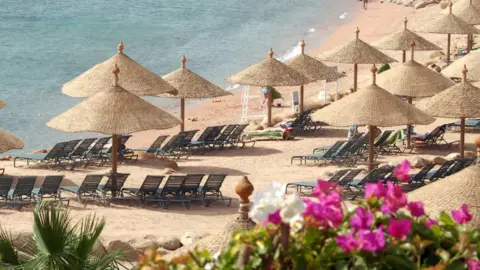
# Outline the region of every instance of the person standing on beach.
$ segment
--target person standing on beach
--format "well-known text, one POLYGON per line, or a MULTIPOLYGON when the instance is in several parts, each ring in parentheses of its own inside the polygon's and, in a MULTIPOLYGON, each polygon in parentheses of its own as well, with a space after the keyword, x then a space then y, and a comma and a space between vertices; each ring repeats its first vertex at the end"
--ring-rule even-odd
POLYGON ((366 11, 367 9, 368 0, 363 0, 363 6, 366 11))

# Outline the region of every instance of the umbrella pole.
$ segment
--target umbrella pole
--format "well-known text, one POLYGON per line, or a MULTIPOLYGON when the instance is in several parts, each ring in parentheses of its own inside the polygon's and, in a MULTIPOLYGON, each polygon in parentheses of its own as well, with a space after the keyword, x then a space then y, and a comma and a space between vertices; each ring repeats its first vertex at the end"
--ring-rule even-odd
POLYGON ((112 191, 111 189, 112 194, 112 198, 114 198, 116 197, 117 177, 117 170, 118 150, 118 135, 112 135, 112 170, 111 174, 112 186, 112 191))
POLYGON ((465 119, 463 116, 461 119, 461 125, 460 142, 460 158, 464 158, 464 152, 465 134, 465 119))
MULTIPOLYGON (((407 149, 411 149, 411 138, 410 127, 412 126, 408 125, 407 126, 407 135, 406 133, 407 139, 407 149)), ((408 97, 408 103, 411 104, 412 104, 412 97, 408 97)))
POLYGON ((368 164, 368 168, 369 172, 374 169, 374 142, 375 136, 374 134, 375 130, 375 126, 370 125, 369 128, 369 147, 368 164))
POLYGON ((451 34, 447 34, 447 65, 451 64, 450 63, 450 52, 451 38, 451 34))
POLYGON ((403 54, 402 57, 402 63, 405 63, 406 61, 406 50, 403 50, 402 53, 403 54))
POLYGON ((355 63, 354 66, 354 87, 353 92, 356 92, 357 90, 357 76, 358 68, 358 64, 355 63))
POLYGON ((184 120, 185 122, 185 100, 186 99, 182 98, 180 100, 180 119, 181 117, 180 131, 183 132, 185 127, 184 120))
POLYGON ((300 104, 299 108, 300 114, 303 113, 304 109, 304 85, 301 85, 300 88, 300 104))
POLYGON ((268 96, 267 104, 268 108, 267 124, 268 126, 272 126, 271 122, 272 114, 273 93, 273 89, 269 87, 268 96))

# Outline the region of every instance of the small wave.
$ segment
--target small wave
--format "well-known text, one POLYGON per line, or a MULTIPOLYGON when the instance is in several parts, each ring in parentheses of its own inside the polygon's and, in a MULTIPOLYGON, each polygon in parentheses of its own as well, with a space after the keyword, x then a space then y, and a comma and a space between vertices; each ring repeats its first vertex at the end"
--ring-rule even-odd
POLYGON ((287 51, 283 56, 284 57, 278 58, 278 60, 283 62, 293 58, 301 54, 301 42, 298 42, 294 47, 287 51))
POLYGON ((234 84, 236 85, 231 85, 226 87, 226 90, 229 91, 234 90, 240 88, 240 84, 234 84))
POLYGON ((348 14, 347 12, 344 13, 339 16, 339 19, 343 19, 341 20, 345 19, 348 14))
POLYGON ((311 28, 311 30, 310 28, 308 32, 311 33, 315 32, 317 30, 315 28, 311 28))

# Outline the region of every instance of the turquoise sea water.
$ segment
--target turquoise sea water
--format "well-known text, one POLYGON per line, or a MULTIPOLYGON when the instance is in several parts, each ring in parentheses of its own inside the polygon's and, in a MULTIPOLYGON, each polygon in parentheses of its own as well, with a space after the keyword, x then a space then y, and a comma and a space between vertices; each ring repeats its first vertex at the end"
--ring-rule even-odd
MULTIPOLYGON (((230 86, 222 79, 266 57, 269 48, 273 46, 277 57, 289 57, 298 51, 297 42, 303 38, 311 48, 318 47, 320 43, 343 20, 338 17, 352 9, 352 1, 344 0, 181 0, 174 1, 160 0, 107 0, 59 1, 47 0, 31 1, 3 0, 0 12, 0 99, 7 101, 7 107, 0 111, 0 128, 13 133, 25 141, 24 153, 34 149, 50 147, 58 141, 82 136, 86 134, 69 134, 50 129, 44 125, 49 120, 82 100, 61 95, 61 85, 98 63, 107 59, 115 53, 118 42, 123 39, 126 54, 161 76, 179 67, 180 56, 184 54, 188 57, 187 65, 191 70, 224 87, 230 86)), ((147 98, 163 108, 172 103, 167 100, 147 98)))

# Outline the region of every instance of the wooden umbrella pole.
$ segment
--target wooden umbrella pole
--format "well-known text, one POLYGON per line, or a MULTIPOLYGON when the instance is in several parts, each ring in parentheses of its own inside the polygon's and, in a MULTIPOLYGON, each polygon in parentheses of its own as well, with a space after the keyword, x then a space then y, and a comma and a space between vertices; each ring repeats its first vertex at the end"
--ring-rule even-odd
POLYGON ((375 126, 370 125, 369 128, 369 149, 368 164, 368 168, 369 172, 373 170, 375 166, 374 165, 374 147, 375 133, 374 135, 375 130, 375 126))
POLYGON ((460 141, 460 158, 464 158, 464 153, 465 135, 465 119, 463 116, 461 119, 461 124, 460 141))
POLYGON ((406 50, 403 50, 402 53, 403 54, 402 59, 402 63, 405 63, 406 61, 406 50))
POLYGON ((182 98, 180 100, 180 119, 181 117, 180 131, 182 131, 183 132, 185 128, 185 100, 186 99, 182 98))
POLYGON ((450 54, 451 38, 451 34, 447 34, 447 65, 451 64, 450 63, 450 54))
POLYGON ((301 85, 300 88, 300 100, 299 109, 300 113, 303 113, 304 109, 304 85, 301 85))
POLYGON ((272 114, 273 92, 273 88, 269 87, 268 88, 268 93, 267 97, 268 97, 267 103, 268 109, 268 113, 267 120, 268 120, 267 124, 268 126, 272 126, 272 114))
POLYGON ((112 196, 113 198, 116 197, 117 177, 117 171, 118 151, 118 135, 112 135, 112 169, 111 174, 112 188, 111 193, 112 191, 112 196))
MULTIPOLYGON (((410 129, 411 131, 411 125, 407 125, 407 135, 406 133, 407 139, 407 149, 411 149, 411 134, 410 129)), ((412 97, 408 97, 408 103, 411 104, 412 104, 412 97)))
POLYGON ((353 92, 356 92, 357 90, 357 82, 358 64, 355 63, 354 66, 354 87, 353 92))

